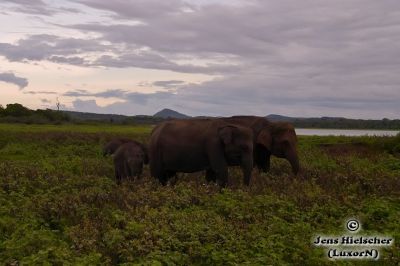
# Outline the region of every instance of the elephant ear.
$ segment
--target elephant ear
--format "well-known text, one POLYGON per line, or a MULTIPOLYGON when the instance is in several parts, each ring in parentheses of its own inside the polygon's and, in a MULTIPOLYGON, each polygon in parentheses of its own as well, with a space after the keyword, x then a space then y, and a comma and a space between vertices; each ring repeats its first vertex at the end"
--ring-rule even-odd
POLYGON ((272 142, 272 138, 271 134, 268 130, 264 129, 262 130, 261 130, 257 137, 256 142, 258 144, 260 144, 269 150, 271 150, 272 142))
POLYGON ((236 127, 232 126, 222 126, 224 127, 220 127, 218 131, 218 134, 223 143, 226 145, 230 143, 232 143, 233 135, 233 129, 236 127))

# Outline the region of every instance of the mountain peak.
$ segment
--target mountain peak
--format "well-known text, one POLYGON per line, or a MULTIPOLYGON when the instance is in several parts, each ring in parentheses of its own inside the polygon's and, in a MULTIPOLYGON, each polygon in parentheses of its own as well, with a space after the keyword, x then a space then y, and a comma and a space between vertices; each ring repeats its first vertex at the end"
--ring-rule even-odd
POLYGON ((191 117, 184 114, 183 114, 171 109, 165 108, 158 112, 153 115, 153 117, 168 118, 175 118, 182 119, 191 117))

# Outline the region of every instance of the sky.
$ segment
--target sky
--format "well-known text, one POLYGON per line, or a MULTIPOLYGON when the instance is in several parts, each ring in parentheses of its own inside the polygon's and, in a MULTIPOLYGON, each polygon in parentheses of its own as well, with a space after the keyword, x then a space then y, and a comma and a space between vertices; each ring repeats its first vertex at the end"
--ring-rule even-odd
POLYGON ((190 115, 228 116, 237 114, 260 115, 276 114, 300 117, 314 117, 327 116, 370 119, 400 119, 400 2, 396 0, 338 0, 332 1, 304 0, 115 0, 0 0, 0 104, 20 103, 33 109, 56 108, 57 100, 64 110, 132 115, 142 114, 151 115, 166 107, 190 115))

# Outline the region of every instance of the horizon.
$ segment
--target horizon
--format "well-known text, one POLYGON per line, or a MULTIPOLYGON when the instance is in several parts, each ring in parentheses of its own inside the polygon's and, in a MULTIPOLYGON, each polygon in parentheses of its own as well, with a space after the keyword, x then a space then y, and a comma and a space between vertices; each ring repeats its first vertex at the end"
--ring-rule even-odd
MULTIPOLYGON (((73 110, 61 109, 59 110, 51 108, 39 108, 31 110, 44 110, 48 109, 53 111, 72 112, 88 113, 92 114, 107 115, 112 115, 132 117, 137 116, 154 116, 159 113, 163 111, 172 111, 184 116, 191 117, 224 117, 222 116, 211 116, 201 115, 191 116, 179 111, 169 108, 163 108, 158 111, 157 111, 152 114, 129 114, 107 113, 101 113, 89 112, 73 110)), ((270 113, 272 114, 259 115, 262 117, 277 116, 286 118, 297 119, 314 119, 312 118, 319 119, 326 118, 339 119, 343 119, 366 120, 382 120, 386 119, 391 120, 399 120, 399 118, 390 119, 385 117, 383 118, 372 119, 368 118, 361 118, 343 117, 327 116, 323 116, 317 117, 319 116, 303 117, 289 116, 280 114, 270 113)), ((230 116, 248 116, 246 115, 252 116, 249 114, 234 114, 230 116)), ((17 103, 8 103, 11 104, 19 104, 17 103)))
MULTIPOLYGON (((381 120, 385 119, 394 120, 399 120, 400 118, 389 119, 389 118, 384 117, 379 119, 379 118, 375 119, 367 118, 363 118, 343 117, 327 116, 323 116, 317 117, 319 116, 301 117, 290 116, 279 114, 272 113, 270 114, 260 115, 261 117, 276 116, 280 116, 290 118, 303 119, 318 118, 316 119, 325 118, 338 118, 351 119, 372 120, 381 120)), ((143 114, 133 114, 129 115, 114 113, 93 113, 95 114, 111 115, 132 116, 153 116, 162 111, 166 110, 170 110, 178 113, 184 115, 191 117, 198 117, 207 116, 205 115, 201 115, 191 116, 183 112, 168 108, 163 108, 158 111, 154 112, 154 113, 149 115, 143 114)), ((236 116, 249 115, 251 114, 233 114, 229 116, 236 116)), ((79 112, 81 111, 71 110, 61 110, 61 108, 60 111, 75 112, 79 112)), ((209 116, 212 117, 224 117, 222 116, 209 116)), ((93 112, 83 112, 86 113, 91 113, 93 112)), ((54 109, 53 109, 51 110, 58 111, 54 109)))
POLYGON ((335 117, 376 120, 400 118, 400 77, 397 73, 400 63, 397 55, 400 48, 400 18, 397 14, 400 3, 391 1, 361 1, 356 0, 328 2, 299 1, 219 0, 168 0, 164 1, 150 0, 109 1, 103 0, 75 0, 63 1, 35 0, 30 1, 7 0, 0 2, 0 79, 1 105, 16 101, 32 109, 56 108, 56 102, 60 101, 62 110, 103 114, 129 115, 152 115, 163 106, 188 116, 230 116, 238 113, 262 116, 270 114, 306 118, 335 117))

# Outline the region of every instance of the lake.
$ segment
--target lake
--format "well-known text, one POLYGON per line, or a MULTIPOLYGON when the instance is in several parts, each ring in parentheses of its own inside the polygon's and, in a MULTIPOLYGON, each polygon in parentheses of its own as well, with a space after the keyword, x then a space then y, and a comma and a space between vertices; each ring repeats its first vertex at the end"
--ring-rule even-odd
POLYGON ((398 134, 400 132, 397 130, 372 130, 364 129, 366 130, 348 129, 312 129, 296 128, 296 134, 299 135, 305 135, 312 136, 310 135, 323 136, 330 136, 328 135, 337 136, 367 136, 365 135, 372 136, 394 136, 398 134))

